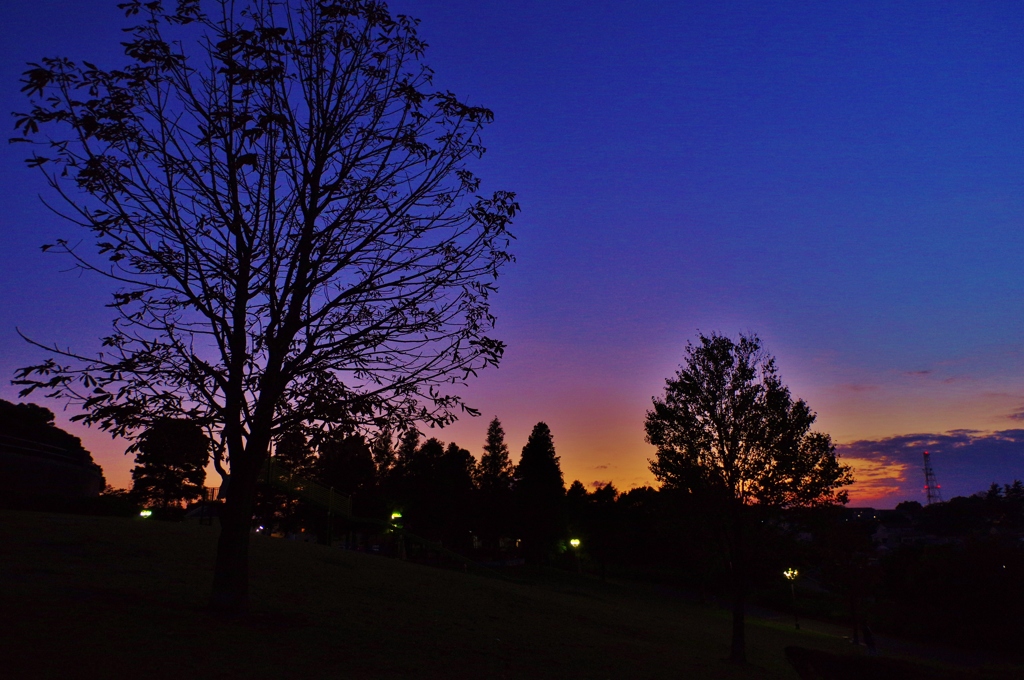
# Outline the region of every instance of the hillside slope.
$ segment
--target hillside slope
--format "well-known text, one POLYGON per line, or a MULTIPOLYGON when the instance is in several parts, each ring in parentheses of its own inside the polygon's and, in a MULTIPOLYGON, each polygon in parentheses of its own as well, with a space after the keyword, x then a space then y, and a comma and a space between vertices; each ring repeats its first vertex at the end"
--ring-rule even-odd
POLYGON ((255 536, 252 552, 253 614, 241 620, 225 621, 205 611, 217 529, 194 524, 28 513, 0 512, 0 612, 0 668, 14 672, 4 677, 63 678, 551 678, 796 678, 783 660, 783 646, 794 644, 849 653, 849 645, 837 638, 797 632, 784 625, 752 621, 748 631, 750 667, 738 668, 721 660, 727 653, 729 622, 724 612, 698 607, 652 591, 561 574, 530 586, 297 542, 255 536))

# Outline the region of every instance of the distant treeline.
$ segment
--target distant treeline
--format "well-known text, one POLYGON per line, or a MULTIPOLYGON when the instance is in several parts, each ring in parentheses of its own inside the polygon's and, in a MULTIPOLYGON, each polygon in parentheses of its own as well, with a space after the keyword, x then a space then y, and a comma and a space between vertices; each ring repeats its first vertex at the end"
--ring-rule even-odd
MULTIPOLYGON (((673 490, 643 487, 621 492, 610 484, 590 490, 577 480, 565 487, 550 429, 542 422, 535 427, 517 465, 511 463, 500 422, 493 419, 480 461, 459 445, 409 432, 392 442, 390 437, 371 442, 358 435, 337 435, 314 443, 302 436, 282 437, 274 455, 296 472, 352 497, 355 516, 377 521, 371 525, 335 518, 334 540, 348 531, 359 531, 368 543, 385 534, 392 513, 399 513, 405 530, 480 561, 525 557, 527 562, 583 570, 593 576, 645 580, 701 600, 721 599, 728 590, 726 552, 720 541, 720 509, 707 499, 673 490)), ((1024 486, 1016 482, 926 508, 910 501, 894 511, 866 512, 835 506, 764 513, 750 548, 759 555, 751 574, 756 600, 784 611, 792 606, 784 569, 798 567, 797 604, 806 615, 848 622, 859 638, 863 627, 955 645, 1010 650, 1024 632, 1024 621, 1014 613, 1024 609, 1024 486), (902 538, 889 547, 877 539, 885 530, 902 538)), ((271 531, 324 533, 324 514, 266 486, 261 491, 257 521, 271 531)))

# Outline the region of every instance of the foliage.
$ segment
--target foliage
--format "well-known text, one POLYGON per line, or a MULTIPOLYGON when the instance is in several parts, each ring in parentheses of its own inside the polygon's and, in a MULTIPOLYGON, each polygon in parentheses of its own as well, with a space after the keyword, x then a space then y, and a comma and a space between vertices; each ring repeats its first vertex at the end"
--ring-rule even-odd
POLYGON ((739 342, 717 334, 699 336, 699 346, 687 345, 685 362, 674 378, 668 379, 664 399, 656 399, 646 421, 647 440, 658 448, 650 469, 664 485, 696 493, 709 493, 724 500, 744 505, 757 504, 764 507, 788 507, 842 503, 848 498, 841 487, 852 482, 849 468, 839 463, 829 436, 810 429, 817 417, 803 400, 794 400, 777 374, 774 358, 766 354, 757 336, 741 336, 739 342))
POLYGON ((132 471, 132 494, 144 502, 155 504, 162 508, 178 507, 183 502, 200 498, 206 475, 205 468, 209 460, 210 441, 200 426, 190 421, 175 419, 164 419, 156 422, 138 437, 128 451, 136 453, 136 466, 132 471))
POLYGON ((304 432, 300 429, 291 429, 280 433, 276 439, 274 447, 274 458, 297 475, 312 475, 314 465, 316 461, 313 450, 304 432))
POLYGON ((324 438, 317 448, 318 454, 314 467, 314 479, 325 486, 332 488, 337 492, 349 496, 367 491, 374 486, 376 469, 374 465, 370 448, 361 434, 349 435, 338 432, 324 438))

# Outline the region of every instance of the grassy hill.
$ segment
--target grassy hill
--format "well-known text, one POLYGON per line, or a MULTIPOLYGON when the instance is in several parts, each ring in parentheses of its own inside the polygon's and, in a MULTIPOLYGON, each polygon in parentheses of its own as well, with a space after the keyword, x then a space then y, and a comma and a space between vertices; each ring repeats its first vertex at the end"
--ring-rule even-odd
POLYGON ((738 668, 722 660, 727 652, 729 620, 725 612, 691 604, 646 588, 602 583, 572 574, 554 574, 527 585, 297 542, 255 537, 252 549, 252 615, 228 622, 206 612, 217 528, 197 524, 0 511, 0 669, 11 678, 558 678, 796 678, 783 659, 783 646, 794 644, 849 654, 850 645, 837 636, 795 631, 787 624, 753 620, 748 627, 750 667, 738 668))

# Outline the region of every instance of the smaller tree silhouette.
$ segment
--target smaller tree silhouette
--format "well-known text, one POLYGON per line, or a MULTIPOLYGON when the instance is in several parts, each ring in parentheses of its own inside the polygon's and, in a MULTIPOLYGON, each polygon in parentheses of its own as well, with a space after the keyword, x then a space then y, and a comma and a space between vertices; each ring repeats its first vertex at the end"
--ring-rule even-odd
POLYGON ((510 459, 509 451, 504 439, 506 434, 499 420, 496 416, 489 424, 482 456, 478 467, 479 507, 480 517, 479 528, 481 539, 488 548, 499 548, 501 537, 511 535, 513 514, 512 495, 515 467, 510 459))
POLYGON ((486 442, 483 448, 484 452, 479 463, 479 481, 481 488, 489 491, 493 489, 511 489, 515 467, 510 459, 508 448, 504 441, 505 433, 499 420, 496 416, 489 424, 486 436, 486 442))
POLYGON ((127 451, 136 453, 136 467, 132 469, 133 494, 144 502, 156 504, 163 508, 180 505, 183 501, 195 500, 201 496, 206 475, 205 468, 209 460, 210 441, 200 426, 191 421, 176 419, 166 419, 157 422, 145 431, 127 451))

